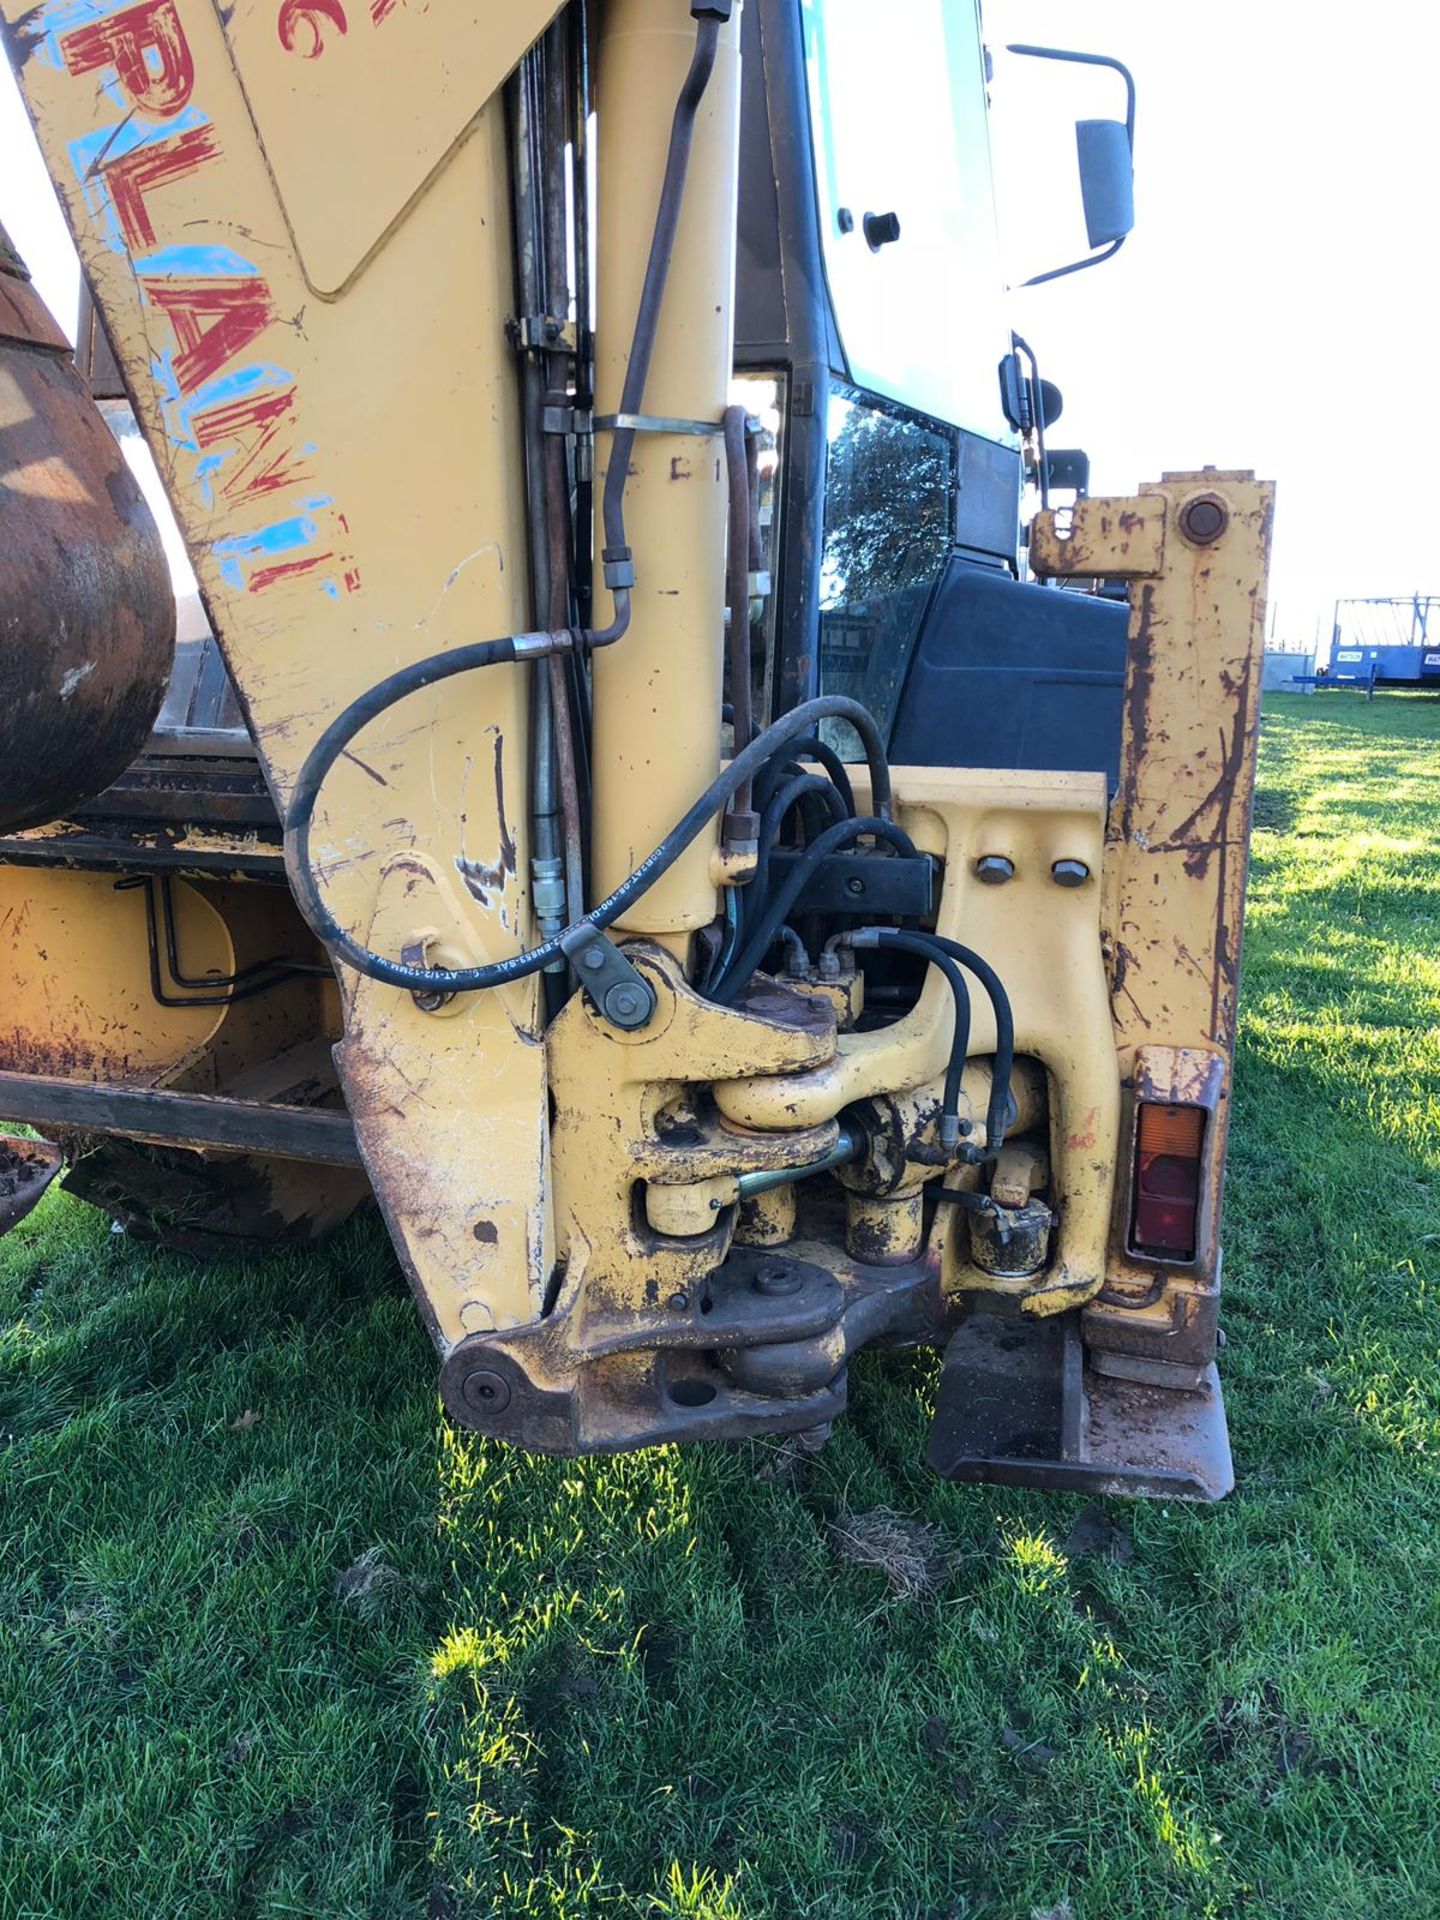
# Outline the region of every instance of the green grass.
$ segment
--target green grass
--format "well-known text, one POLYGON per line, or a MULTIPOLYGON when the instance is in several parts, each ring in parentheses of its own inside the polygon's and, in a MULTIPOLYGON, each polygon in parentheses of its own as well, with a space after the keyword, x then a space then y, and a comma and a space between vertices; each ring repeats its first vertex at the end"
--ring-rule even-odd
POLYGON ((929 1364, 873 1355, 858 1364, 850 1417, 796 1485, 756 1476, 774 1449, 668 1450, 611 1462, 545 1463, 449 1430, 437 1415, 430 1351, 376 1230, 354 1227, 322 1252, 233 1269, 203 1269, 111 1236, 101 1216, 57 1195, 0 1247, 0 1917, 477 1920, 479 1916, 688 1915, 710 1920, 1019 1920, 1056 1911, 1078 1920, 1425 1915, 1440 1913, 1440 1312, 1440 703, 1277 698, 1267 716, 1247 949, 1228 1221, 1225 1372, 1240 1486, 1220 1509, 1108 1505, 1128 1558, 1064 1551, 1084 1502, 938 1484, 921 1469, 929 1364), (909 1602, 834 1553, 829 1522, 881 1503, 942 1528, 955 1557, 937 1594, 909 1602), (369 1553, 360 1596, 341 1598, 335 1581, 369 1553))

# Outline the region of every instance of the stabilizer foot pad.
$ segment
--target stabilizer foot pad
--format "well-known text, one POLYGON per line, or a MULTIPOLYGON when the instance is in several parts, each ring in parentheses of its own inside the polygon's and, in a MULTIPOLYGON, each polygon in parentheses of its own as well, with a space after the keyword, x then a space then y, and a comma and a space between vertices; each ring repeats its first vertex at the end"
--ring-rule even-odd
POLYGON ((1219 1379, 1213 1363, 1204 1371, 1198 1392, 1143 1385, 1101 1374, 1086 1364, 1077 1313, 1037 1320, 1004 1300, 977 1308, 953 1335, 946 1349, 927 1457, 931 1469, 946 1479, 1085 1492, 1208 1501, 1221 1498, 1233 1487, 1234 1475, 1219 1379))

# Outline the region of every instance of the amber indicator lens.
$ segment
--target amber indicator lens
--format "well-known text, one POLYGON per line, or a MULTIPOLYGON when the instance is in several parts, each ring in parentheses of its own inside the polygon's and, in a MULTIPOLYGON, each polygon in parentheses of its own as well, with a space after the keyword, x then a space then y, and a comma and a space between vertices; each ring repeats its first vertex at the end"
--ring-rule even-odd
POLYGON ((1195 1258, 1206 1112, 1200 1107, 1143 1103, 1139 1112, 1131 1242, 1136 1251, 1187 1263, 1195 1258))

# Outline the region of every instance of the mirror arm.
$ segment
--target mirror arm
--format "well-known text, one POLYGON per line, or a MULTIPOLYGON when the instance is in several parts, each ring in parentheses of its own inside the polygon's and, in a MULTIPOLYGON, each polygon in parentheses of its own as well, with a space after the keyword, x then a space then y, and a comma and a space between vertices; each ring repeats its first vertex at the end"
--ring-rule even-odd
POLYGON ((1134 79, 1128 67, 1114 57, 1030 44, 1012 43, 1007 45, 1007 52, 1030 57, 1110 68, 1121 77, 1126 87, 1127 102, 1125 122, 1128 139, 1133 152, 1136 99, 1136 89, 1134 79))
POLYGON ((1124 243, 1123 238, 1111 243, 1104 249, 1065 266, 1035 275, 1020 283, 1022 288, 1033 287, 1102 263, 1115 255, 1124 243))
MULTIPOLYGON (((1009 43, 1006 50, 1014 54, 1042 59, 1105 67, 1117 73, 1123 80, 1126 90, 1126 108, 1125 123, 1127 138, 1133 155, 1136 100, 1136 89, 1133 76, 1128 67, 1114 57, 1024 43, 1009 43)), ((1113 257, 1124 243, 1123 236, 1100 251, 1062 267, 1035 275, 1021 283, 1021 287, 1033 287, 1100 264, 1113 257)))

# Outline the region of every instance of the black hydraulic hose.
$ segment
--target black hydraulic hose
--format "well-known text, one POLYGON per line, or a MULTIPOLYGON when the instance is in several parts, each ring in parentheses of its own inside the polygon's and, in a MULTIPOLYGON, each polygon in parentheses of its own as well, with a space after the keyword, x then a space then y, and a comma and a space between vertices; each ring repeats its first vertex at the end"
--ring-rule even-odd
POLYGON ((783 761, 778 755, 766 768, 754 783, 754 804, 761 817, 782 783, 801 777, 805 771, 797 758, 786 756, 783 761))
POLYGON ((742 902, 749 896, 762 901, 768 893, 770 864, 776 838, 786 816, 795 804, 808 796, 818 795, 831 814, 832 822, 847 817, 840 796, 829 779, 821 775, 799 773, 768 800, 759 828, 757 864, 753 878, 741 894, 742 902))
POLYGON ((1014 1112, 1010 1080, 1016 1069, 1016 1017, 1010 1006, 1010 998, 993 966, 970 947, 965 947, 939 933, 927 933, 926 937, 975 975, 995 1009, 995 1070, 991 1076, 991 1097, 985 1109, 985 1158, 992 1161, 1000 1149, 1014 1112))
POLYGON ((1007 992, 995 971, 981 956, 967 946, 936 933, 923 935, 952 959, 969 970, 980 982, 991 1002, 996 1024, 996 1044, 990 1096, 987 1106, 986 1158, 992 1158, 1002 1143, 1015 1109, 1011 1088, 1014 1062, 1015 1042, 1013 1013, 1007 992))
MULTIPOLYGON (((621 415, 640 414, 680 217, 697 113, 716 61, 722 22, 714 15, 698 19, 693 57, 675 107, 665 170, 619 405, 621 415)), ((601 498, 606 560, 629 560, 622 507, 633 449, 634 429, 623 426, 615 429, 601 498)), ((610 626, 587 636, 592 647, 611 644, 627 631, 631 609, 628 587, 614 589, 615 612, 610 626)))
POLYGON ((769 794, 761 819, 761 852, 765 852, 768 844, 772 848, 786 817, 793 807, 810 795, 819 795, 832 822, 853 816, 845 806, 841 795, 826 775, 806 772, 791 764, 793 770, 785 784, 769 794))
MULTIPOLYGON (((856 812, 853 794, 848 781, 837 787, 831 778, 824 778, 828 794, 819 786, 803 797, 802 812, 806 837, 812 840, 827 822, 819 817, 822 800, 833 818, 848 817, 856 812)), ((782 763, 777 758, 756 783, 756 805, 762 817, 782 783, 803 778, 819 779, 823 777, 809 772, 797 756, 782 763)))
MULTIPOLYGON (((414 991, 456 992, 485 989, 527 976, 563 952, 558 936, 505 960, 457 970, 408 966, 371 952, 347 935, 325 905, 310 859, 310 834, 320 787, 333 765, 364 726, 406 696, 470 669, 575 647, 610 645, 627 631, 630 615, 629 586, 616 584, 611 626, 599 631, 515 637, 473 643, 409 664, 366 692, 338 715, 305 758, 286 817, 287 860, 297 903, 311 930, 351 967, 373 979, 414 991)), ((730 795, 745 787, 776 753, 823 717, 846 717, 862 737, 871 773, 874 820, 840 823, 808 848, 784 889, 774 927, 766 914, 762 956, 824 851, 867 830, 911 853, 914 845, 893 824, 889 770, 878 728, 866 709, 838 695, 804 703, 746 745, 644 862, 586 918, 597 930, 607 927, 668 870, 730 795)), ((697 24, 695 50, 674 113, 667 161, 620 403, 621 414, 640 413, 678 225, 696 118, 717 55, 720 21, 703 16, 697 24)), ((635 430, 621 426, 614 434, 601 504, 608 562, 629 563, 622 510, 635 430)))
POLYGON ((707 996, 718 1004, 730 1004, 761 962, 814 872, 827 855, 867 834, 886 841, 902 854, 914 856, 916 850, 908 835, 891 821, 874 816, 842 820, 818 836, 796 860, 784 883, 776 890, 746 942, 719 980, 707 988, 707 996))
MULTIPOLYGON (((929 931, 906 931, 905 938, 912 943, 921 941, 927 951, 937 952, 976 975, 991 1002, 996 1024, 996 1044, 989 1099, 987 1103, 985 1160, 994 1159, 1016 1110, 1011 1087, 1015 1042, 1013 1014, 1006 990, 992 967, 975 951, 945 936, 929 931)), ((841 937, 854 948, 900 944, 898 930, 869 927, 841 937)))
POLYGON ((961 1083, 968 1052, 971 1012, 969 991, 959 967, 940 942, 927 934, 894 929, 866 929, 866 943, 917 954, 943 974, 949 984, 954 1002, 955 1022, 943 1093, 940 1127, 940 1145, 952 1149, 959 1139, 961 1083))
POLYGON ((804 741, 797 743, 791 759, 783 762, 776 758, 755 783, 755 806, 762 815, 782 782, 807 775, 806 760, 818 760, 839 798, 841 813, 849 815, 856 811, 853 789, 845 771, 844 764, 831 753, 829 760, 813 751, 818 742, 804 741))
POLYGON ((816 736, 795 743, 794 752, 798 760, 808 758, 823 766, 839 792, 847 812, 853 813, 855 809, 854 795, 845 765, 836 752, 816 736))
MULTIPOLYGON (((368 722, 407 695, 463 671, 518 658, 516 639, 508 638, 474 643, 410 664, 358 698, 336 718, 307 757, 286 815, 286 836, 295 893, 307 920, 351 965, 396 984, 420 986, 419 976, 445 970, 399 967, 352 942, 325 908, 309 860, 310 828, 321 782, 349 743, 368 722)), ((622 393, 621 411, 636 414, 641 407, 677 230, 696 117, 716 60, 721 22, 709 15, 698 20, 693 58, 676 104, 666 165, 622 393)), ((623 504, 634 433, 624 429, 616 435, 606 479, 603 510, 607 542, 629 558, 624 535, 623 504)), ((614 613, 610 626, 604 630, 546 636, 548 643, 525 648, 526 655, 612 644, 627 631, 630 615, 630 589, 622 584, 613 589, 614 613)), ((459 970, 471 976, 490 975, 490 968, 459 970)), ((519 976, 506 972, 487 982, 519 976)), ((884 755, 871 722, 875 747, 884 755)))
MULTIPOLYGON (((325 905, 310 859, 309 842, 316 798, 325 776, 363 725, 406 694, 473 667, 516 658, 514 640, 479 642, 402 668, 348 706, 324 732, 303 765, 286 819, 287 865, 297 904, 310 929, 344 962, 365 976, 412 991, 458 992, 486 989, 526 977, 563 952, 559 935, 506 959, 462 969, 416 967, 385 959, 349 937, 325 905)), ((603 931, 670 869, 743 780, 749 779, 824 717, 846 718, 873 750, 872 781, 889 795, 889 772, 873 718, 856 701, 832 694, 803 703, 768 727, 722 771, 646 859, 584 919, 603 931)), ((887 820, 872 820, 857 828, 904 843, 902 851, 914 851, 906 837, 887 820)))

